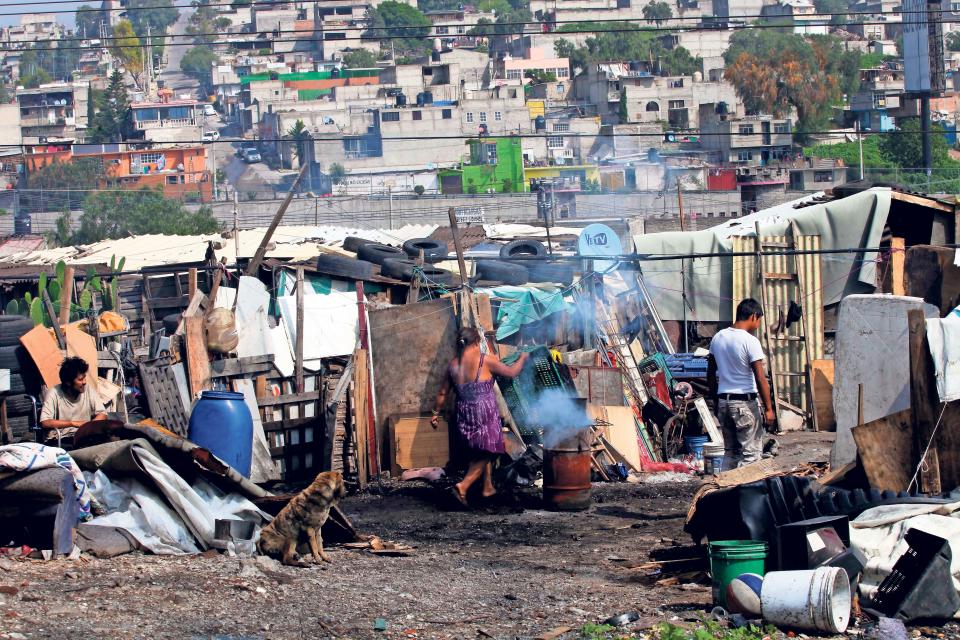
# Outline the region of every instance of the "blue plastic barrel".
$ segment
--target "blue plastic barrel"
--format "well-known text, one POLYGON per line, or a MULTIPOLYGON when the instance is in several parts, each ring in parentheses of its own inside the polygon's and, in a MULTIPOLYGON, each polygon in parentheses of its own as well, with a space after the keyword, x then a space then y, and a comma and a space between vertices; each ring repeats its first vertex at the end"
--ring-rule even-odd
POLYGON ((202 391, 199 399, 194 406, 190 417, 188 438, 194 443, 208 450, 224 462, 246 477, 250 475, 252 456, 252 438, 253 424, 252 417, 241 393, 218 391, 202 391))
POLYGON ((684 436, 684 442, 687 452, 693 454, 696 459, 703 459, 703 447, 709 440, 709 436, 684 436))

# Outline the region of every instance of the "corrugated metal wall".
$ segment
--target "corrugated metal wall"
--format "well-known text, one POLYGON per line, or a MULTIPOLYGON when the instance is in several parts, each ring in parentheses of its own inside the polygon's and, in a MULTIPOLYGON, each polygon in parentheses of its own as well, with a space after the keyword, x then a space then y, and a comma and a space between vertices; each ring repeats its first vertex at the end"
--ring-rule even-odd
MULTIPOLYGON (((766 332, 777 323, 781 312, 785 319, 791 300, 801 305, 812 359, 822 359, 824 354, 823 308, 821 254, 801 255, 764 255, 762 259, 764 273, 768 276, 765 294, 764 323, 757 335, 767 352, 766 332), (770 278, 770 274, 795 274, 799 274, 804 295, 801 301, 795 280, 781 278, 770 278)), ((771 332, 769 357, 775 371, 805 373, 807 360, 803 340, 775 340, 771 332)), ((732 268, 733 280, 733 310, 743 298, 751 297, 760 300, 760 282, 753 256, 734 256, 732 268)), ((804 376, 779 376, 777 380, 779 398, 808 411, 807 388, 804 376)), ((796 237, 796 249, 815 251, 821 248, 820 235, 801 235, 796 237)), ((764 245, 780 245, 773 247, 766 247, 766 251, 791 248, 789 236, 764 236, 764 245)), ((755 248, 755 237, 736 237, 733 243, 733 252, 753 252, 755 248)), ((801 323, 796 322, 777 336, 801 336, 801 323)))

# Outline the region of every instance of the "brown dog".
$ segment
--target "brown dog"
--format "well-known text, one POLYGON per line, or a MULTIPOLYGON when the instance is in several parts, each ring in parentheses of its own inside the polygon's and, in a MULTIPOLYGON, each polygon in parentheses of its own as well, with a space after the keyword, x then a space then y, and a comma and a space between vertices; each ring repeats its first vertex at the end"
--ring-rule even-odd
POLYGON ((304 537, 316 564, 322 561, 330 562, 329 558, 323 550, 321 528, 328 518, 331 507, 335 506, 346 493, 342 476, 340 472, 321 472, 309 486, 291 500, 280 512, 271 523, 262 529, 257 547, 262 554, 281 557, 283 564, 294 566, 306 566, 297 553, 298 547, 304 537))

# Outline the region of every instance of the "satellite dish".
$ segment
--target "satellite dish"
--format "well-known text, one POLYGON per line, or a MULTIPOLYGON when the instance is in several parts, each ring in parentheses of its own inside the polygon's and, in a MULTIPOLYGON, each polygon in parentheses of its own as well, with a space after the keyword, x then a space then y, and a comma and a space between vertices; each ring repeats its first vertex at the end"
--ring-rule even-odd
MULTIPOLYGON (((578 255, 587 258, 601 258, 618 256, 622 254, 622 245, 618 235, 607 225, 595 223, 584 228, 579 237, 577 247, 578 255)), ((617 260, 600 260, 595 262, 594 269, 598 271, 604 271, 616 265, 617 260)))

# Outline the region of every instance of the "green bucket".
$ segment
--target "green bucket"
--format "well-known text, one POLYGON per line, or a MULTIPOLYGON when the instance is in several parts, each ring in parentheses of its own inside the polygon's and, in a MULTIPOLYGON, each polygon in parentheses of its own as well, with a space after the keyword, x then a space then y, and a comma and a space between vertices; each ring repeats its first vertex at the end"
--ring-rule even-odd
POLYGON ((726 595, 727 587, 730 582, 739 576, 746 573, 753 573, 761 576, 765 575, 765 563, 768 548, 767 543, 747 540, 709 542, 709 553, 713 585, 712 590, 714 604, 727 608, 726 595))

